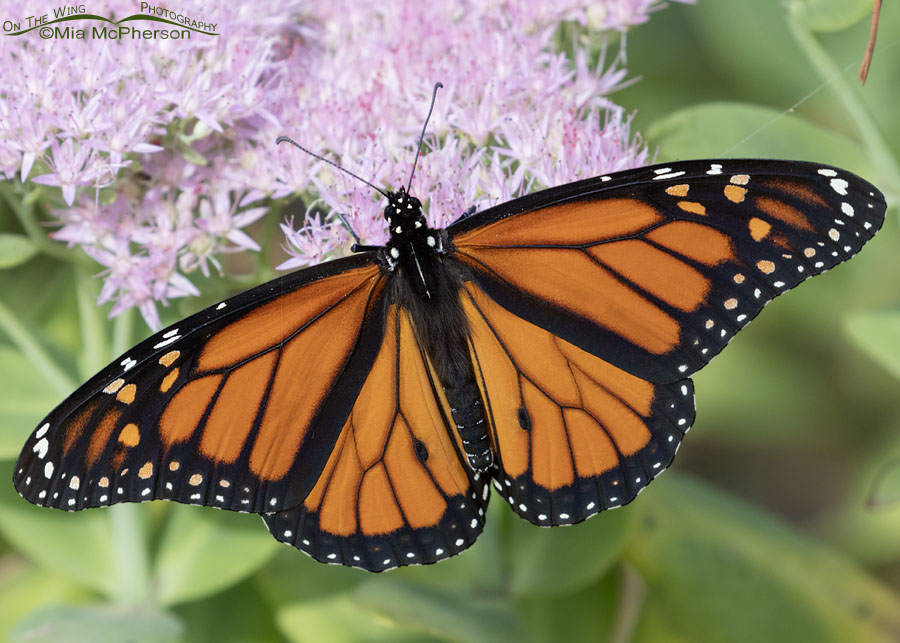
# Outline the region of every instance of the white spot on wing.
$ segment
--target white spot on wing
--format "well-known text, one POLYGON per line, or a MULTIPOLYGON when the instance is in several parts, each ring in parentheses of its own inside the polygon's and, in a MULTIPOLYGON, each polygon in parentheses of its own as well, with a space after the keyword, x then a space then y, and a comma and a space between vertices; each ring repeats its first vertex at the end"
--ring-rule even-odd
POLYGON ((37 455, 38 459, 43 459, 46 455, 48 451, 49 445, 47 438, 42 438, 34 445, 33 450, 37 455))
POLYGON ((50 425, 49 423, 46 423, 40 427, 35 434, 35 437, 40 438, 41 438, 46 434, 48 430, 50 425))
MULTIPOLYGON (((684 171, 679 171, 677 172, 673 172, 666 174, 660 174, 654 177, 654 180, 661 180, 675 178, 679 176, 686 174, 684 171)), ((659 172, 659 170, 656 171, 659 172)))
POLYGON ((154 345, 153 348, 156 349, 162 348, 171 344, 181 338, 177 334, 165 340, 154 345))

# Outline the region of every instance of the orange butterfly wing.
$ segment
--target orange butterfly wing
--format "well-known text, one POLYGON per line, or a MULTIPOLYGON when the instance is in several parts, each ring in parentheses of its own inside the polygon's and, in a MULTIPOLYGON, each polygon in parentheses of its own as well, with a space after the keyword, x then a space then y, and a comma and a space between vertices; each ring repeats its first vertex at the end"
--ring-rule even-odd
POLYGON ((52 412, 28 440, 17 463, 14 483, 22 496, 34 503, 71 510, 159 498, 242 511, 272 511, 294 506, 305 498, 331 453, 339 428, 375 358, 375 350, 383 335, 384 279, 378 266, 368 258, 357 256, 280 278, 208 309, 143 342, 93 378, 52 412))
POLYGON ((689 378, 666 384, 653 384, 616 367, 504 309, 471 282, 464 287, 463 304, 471 330, 471 349, 492 435, 498 470, 494 475, 496 488, 520 516, 538 525, 547 526, 576 523, 600 511, 625 504, 669 465, 682 439, 694 420, 693 386, 689 378))
POLYGON ((385 336, 377 357, 315 487, 300 506, 263 516, 274 538, 293 545, 320 561, 382 571, 401 565, 432 563, 462 551, 473 543, 482 530, 488 499, 487 479, 472 473, 465 465, 441 389, 416 338, 408 313, 393 305, 388 309, 385 336))
POLYGON ((881 226, 885 207, 883 196, 865 181, 843 170, 801 162, 725 160, 718 162, 692 161, 667 167, 643 168, 615 177, 607 188, 604 176, 537 193, 461 221, 450 228, 456 258, 471 270, 479 286, 505 308, 628 372, 654 382, 672 382, 691 374, 707 363, 775 296, 853 256, 881 226))
POLYGON ((668 466, 683 435, 694 419, 693 388, 689 376, 708 362, 775 296, 851 257, 882 226, 884 199, 870 184, 842 170, 799 162, 697 161, 597 178, 530 195, 461 221, 450 228, 453 256, 471 271, 462 296, 471 331, 471 350, 487 411, 499 467, 494 484, 521 516, 539 525, 567 524, 630 501, 650 480, 668 466))

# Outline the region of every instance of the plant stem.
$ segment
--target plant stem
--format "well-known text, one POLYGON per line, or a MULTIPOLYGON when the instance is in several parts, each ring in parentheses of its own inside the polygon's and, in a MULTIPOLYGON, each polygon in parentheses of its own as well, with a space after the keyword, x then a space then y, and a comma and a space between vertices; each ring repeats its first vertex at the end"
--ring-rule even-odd
POLYGON ((83 263, 90 261, 88 257, 74 253, 61 244, 50 240, 46 233, 37 220, 34 205, 40 193, 37 189, 22 195, 17 192, 15 182, 4 181, 0 183, 0 192, 12 210, 30 241, 43 253, 54 258, 70 263, 76 262, 83 263))
POLYGON ((646 593, 646 586, 642 578, 634 568, 625 562, 622 566, 621 588, 619 600, 614 615, 608 643, 627 643, 632 640, 634 632, 638 622, 646 593))
POLYGON ((110 507, 109 511, 114 560, 117 578, 114 600, 121 604, 130 606, 139 605, 145 607, 152 595, 150 584, 150 568, 147 544, 142 522, 141 509, 137 504, 124 503, 110 507))
POLYGON ((857 131, 859 136, 875 166, 879 170, 893 195, 900 195, 900 167, 891 150, 886 144, 857 90, 850 85, 845 74, 834 62, 815 37, 795 19, 788 17, 787 21, 794 37, 810 62, 815 67, 823 81, 827 82, 842 102, 851 122, 857 131))
POLYGON ((96 291, 96 286, 91 275, 85 269, 77 269, 76 274, 76 296, 80 326, 82 344, 79 356, 79 369, 83 377, 89 377, 101 369, 110 360, 109 349, 105 336, 105 329, 106 325, 100 310, 95 303, 96 291))
POLYGON ((133 343, 132 336, 134 324, 134 308, 129 308, 116 317, 113 321, 112 356, 122 355, 133 343))
POLYGON ((31 364, 52 390, 61 398, 71 393, 76 387, 75 381, 51 358, 49 354, 31 332, 9 309, 4 303, 0 300, 0 329, 4 332, 31 364))

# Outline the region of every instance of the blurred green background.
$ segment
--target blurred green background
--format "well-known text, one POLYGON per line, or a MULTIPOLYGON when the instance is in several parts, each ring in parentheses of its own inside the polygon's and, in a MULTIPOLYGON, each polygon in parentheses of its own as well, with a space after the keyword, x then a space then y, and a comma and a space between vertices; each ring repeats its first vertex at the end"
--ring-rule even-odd
MULTIPOLYGON (((637 111, 632 130, 642 132, 659 159, 753 156, 816 160, 854 170, 883 189, 890 205, 886 226, 856 259, 777 300, 708 367, 696 376, 698 419, 671 469, 632 504, 574 527, 545 530, 525 524, 495 497, 485 532, 468 552, 444 563, 377 575, 319 564, 273 541, 258 518, 169 503, 128 505, 74 514, 38 509, 20 499, 8 481, 0 485, 0 630, 14 641, 599 641, 622 642, 895 641, 900 639, 900 242, 896 220, 900 185, 900 120, 897 116, 900 32, 896 2, 885 8, 869 82, 861 89, 855 74, 868 37, 871 2, 705 0, 695 6, 677 5, 627 34, 628 70, 641 80, 615 95, 615 102, 637 111)), ((13 460, 35 424, 61 397, 35 369, 28 341, 37 340, 64 369, 63 380, 79 381, 148 332, 135 316, 112 325, 94 305, 97 266, 85 259, 77 270, 53 257, 65 249, 19 248, 0 235, 0 480, 10 481, 13 460)), ((198 280, 204 297, 177 304, 165 312, 164 324, 222 298, 235 283, 198 280)), ((0 207, 0 233, 21 233, 10 208, 23 206, 8 183, 0 207)), ((271 236, 276 220, 263 222, 257 238, 271 236)), ((268 275, 265 269, 246 279, 248 285, 268 275)))

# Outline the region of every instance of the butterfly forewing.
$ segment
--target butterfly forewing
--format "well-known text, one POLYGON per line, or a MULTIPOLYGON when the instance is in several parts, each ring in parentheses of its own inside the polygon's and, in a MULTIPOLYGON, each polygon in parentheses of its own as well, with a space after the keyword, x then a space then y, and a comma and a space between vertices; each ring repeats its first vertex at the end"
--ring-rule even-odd
POLYGON ((31 502, 70 510, 158 498, 244 511, 274 510, 297 503, 307 495, 337 436, 332 416, 347 412, 375 356, 367 346, 379 343, 384 328, 381 315, 371 313, 383 297, 381 270, 368 257, 355 257, 278 279, 201 312, 143 342, 106 368, 53 411, 30 437, 15 468, 14 483, 21 494, 31 502), (307 435, 319 427, 315 444, 307 445, 307 435))
POLYGON ((882 225, 885 207, 883 196, 867 182, 844 170, 809 163, 723 159, 717 162, 695 161, 638 169, 538 193, 481 213, 450 228, 457 257, 471 269, 479 285, 497 302, 518 315, 633 374, 655 382, 673 382, 700 369, 775 296, 853 256, 882 225))

